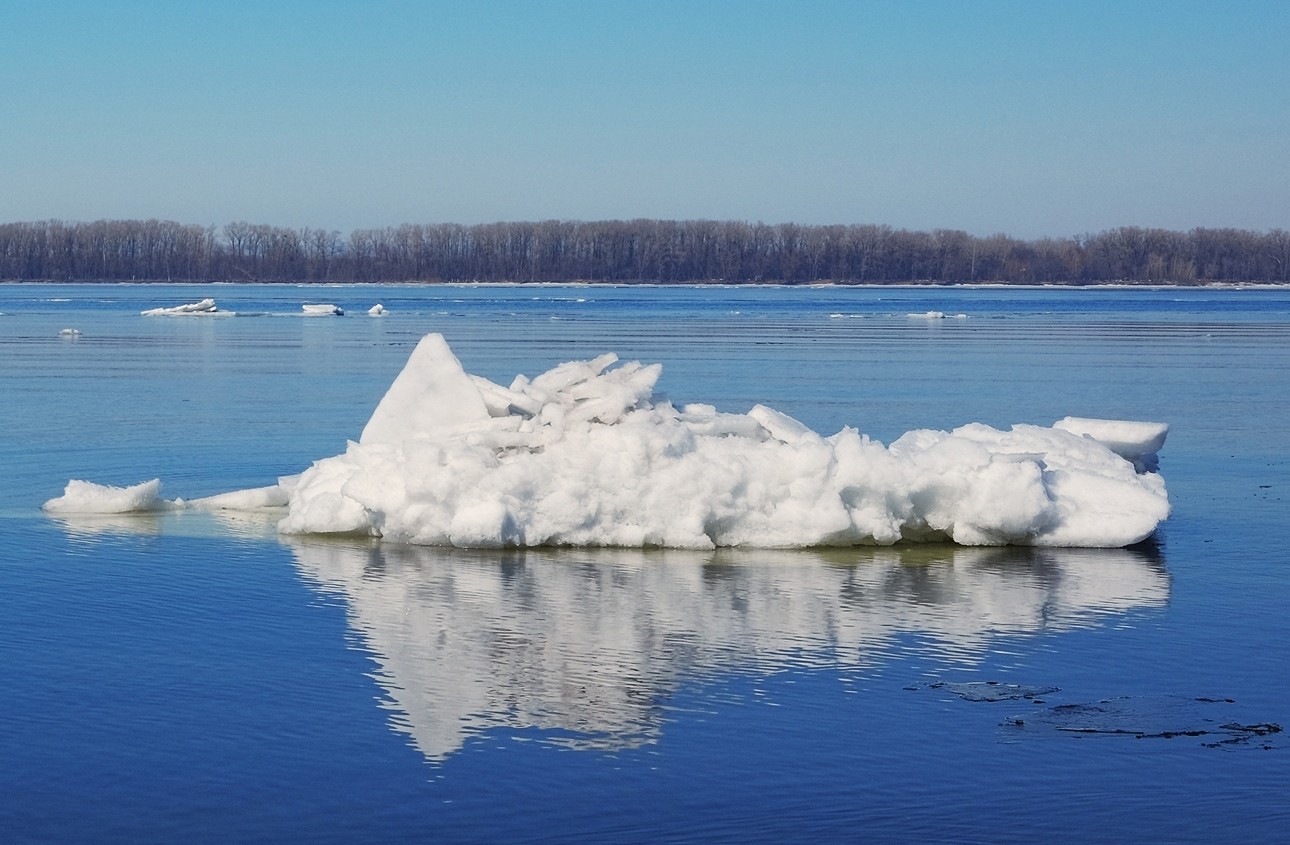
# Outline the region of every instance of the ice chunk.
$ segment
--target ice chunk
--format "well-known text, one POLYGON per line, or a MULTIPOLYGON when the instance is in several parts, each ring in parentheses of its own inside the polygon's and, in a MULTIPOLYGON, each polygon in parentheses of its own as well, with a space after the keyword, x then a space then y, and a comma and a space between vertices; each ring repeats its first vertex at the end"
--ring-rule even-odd
POLYGON ((44 511, 59 514, 117 514, 150 511, 169 503, 159 501, 160 479, 154 479, 136 485, 125 487, 103 485, 81 480, 69 480, 62 496, 48 500, 43 506, 44 511))
POLYGON ((785 443, 793 443, 809 436, 818 436, 804 424, 782 413, 763 405, 757 404, 749 411, 747 416, 757 422, 775 439, 785 443))
POLYGON ((1068 431, 1078 435, 1086 435, 1106 446, 1118 455, 1131 460, 1159 452, 1167 437, 1169 426, 1165 423, 1081 418, 1068 416, 1053 424, 1053 428, 1068 431))
POLYGON ((919 313, 910 313, 906 316, 910 318, 932 320, 951 319, 966 319, 968 315, 963 313, 951 314, 935 310, 919 313))
POLYGON ((430 334, 420 341, 403 369, 380 402, 360 436, 360 443, 397 442, 415 436, 432 436, 445 430, 487 420, 491 415, 479 390, 449 348, 442 335, 430 334))
POLYGON ((542 410, 543 406, 542 402, 522 392, 505 388, 481 377, 472 375, 470 377, 478 389, 490 413, 496 417, 504 417, 516 412, 530 416, 537 416, 542 410))
POLYGON ((302 305, 302 310, 306 316, 344 316, 344 310, 332 303, 311 303, 302 305))
POLYGON ((140 313, 144 316, 210 316, 218 314, 222 316, 231 315, 232 312, 220 312, 213 298, 206 298, 197 302, 170 307, 161 307, 145 310, 140 313))
POLYGON ((367 312, 369 316, 377 316, 375 317, 385 316, 388 312, 382 304, 378 303, 370 308, 367 312))

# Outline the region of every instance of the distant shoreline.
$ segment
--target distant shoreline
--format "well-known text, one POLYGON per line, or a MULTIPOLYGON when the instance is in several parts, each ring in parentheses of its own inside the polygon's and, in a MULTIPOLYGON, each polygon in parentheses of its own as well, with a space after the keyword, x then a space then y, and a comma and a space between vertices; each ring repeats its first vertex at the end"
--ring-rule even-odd
POLYGON ((348 232, 233 222, 220 227, 151 220, 0 222, 0 280, 33 281, 173 283, 178 279, 209 283, 456 283, 882 285, 1131 285, 1290 284, 1290 230, 1192 229, 1186 232, 1129 226, 1073 236, 1020 239, 1001 233, 980 238, 960 230, 914 231, 873 224, 808 225, 751 223, 744 221, 636 219, 632 220, 505 222, 485 224, 409 224, 348 232))
POLYGON ((389 287, 424 288, 528 287, 633 288, 791 288, 810 289, 833 288, 882 289, 947 289, 1040 290, 1046 289, 1207 290, 1286 289, 1290 284, 1282 281, 1208 282, 1179 283, 1110 281, 1106 282, 1057 282, 1035 283, 985 282, 755 282, 681 281, 677 282, 529 281, 284 281, 110 280, 7 280, 0 280, 2 286, 64 286, 93 287, 116 286, 196 287, 213 286, 321 288, 360 288, 389 287))

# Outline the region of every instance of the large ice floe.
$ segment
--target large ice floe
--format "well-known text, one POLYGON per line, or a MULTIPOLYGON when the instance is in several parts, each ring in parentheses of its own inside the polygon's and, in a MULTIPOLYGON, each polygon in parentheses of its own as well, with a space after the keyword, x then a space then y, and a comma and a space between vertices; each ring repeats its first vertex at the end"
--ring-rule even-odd
POLYGON ((441 335, 424 336, 370 418, 357 442, 278 484, 184 503, 159 500, 154 489, 69 487, 45 509, 62 513, 136 503, 148 492, 155 498, 141 509, 175 506, 233 509, 285 507, 279 528, 282 533, 367 535, 404 543, 469 547, 590 546, 710 548, 730 546, 783 548, 949 541, 965 545, 1126 546, 1145 540, 1170 511, 1155 455, 1167 433, 1166 424, 1067 418, 1052 427, 1017 425, 1005 432, 977 422, 949 431, 913 430, 886 446, 849 427, 825 437, 783 413, 759 404, 745 413, 724 413, 702 403, 677 406, 654 392, 662 365, 619 361, 615 355, 565 363, 530 380, 521 374, 507 388, 466 372, 441 335))

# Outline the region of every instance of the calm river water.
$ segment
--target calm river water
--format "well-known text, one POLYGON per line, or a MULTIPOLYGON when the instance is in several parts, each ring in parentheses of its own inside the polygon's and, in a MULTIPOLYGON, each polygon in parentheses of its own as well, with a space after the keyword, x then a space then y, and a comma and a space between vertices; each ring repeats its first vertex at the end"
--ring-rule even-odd
POLYGON ((1290 508, 1290 290, 839 288, 104 286, 0 285, 0 842, 929 842, 1285 842, 1290 820, 1290 719, 1290 508), (660 386, 672 399, 741 412, 763 402, 828 433, 849 424, 885 442, 912 428, 1049 423, 1065 415, 1166 420, 1173 428, 1161 458, 1175 511, 1151 545, 1113 552, 929 547, 818 552, 537 551, 479 552, 278 538, 269 522, 196 514, 55 521, 38 509, 72 477, 122 485, 162 477, 166 496, 193 497, 268 483, 342 450, 357 434, 419 336, 442 331, 467 369, 501 382, 605 351, 665 366, 660 386), (238 317, 144 318, 139 311, 209 297, 238 317), (347 317, 300 317, 303 302, 335 302, 347 317), (365 316, 380 301, 390 316, 365 316))

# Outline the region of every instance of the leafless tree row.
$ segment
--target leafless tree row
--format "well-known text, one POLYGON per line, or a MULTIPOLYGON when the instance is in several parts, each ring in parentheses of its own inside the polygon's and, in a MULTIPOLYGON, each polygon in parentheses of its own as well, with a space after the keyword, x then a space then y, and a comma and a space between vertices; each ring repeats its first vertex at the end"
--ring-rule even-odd
POLYGON ((232 222, 220 228, 161 221, 32 222, 0 224, 0 280, 125 281, 370 282, 433 281, 759 282, 797 284, 824 281, 859 283, 1091 283, 1121 281, 1141 283, 1290 282, 1290 233, 1284 230, 1193 229, 1189 233, 1129 226, 1075 237, 1022 240, 1000 234, 980 238, 959 230, 909 231, 878 225, 811 226, 702 220, 682 221, 640 219, 628 221, 541 221, 473 225, 433 224, 340 232, 232 222))

